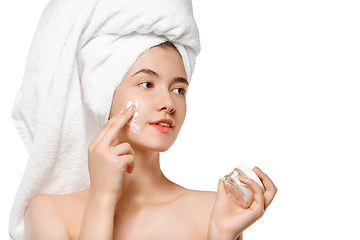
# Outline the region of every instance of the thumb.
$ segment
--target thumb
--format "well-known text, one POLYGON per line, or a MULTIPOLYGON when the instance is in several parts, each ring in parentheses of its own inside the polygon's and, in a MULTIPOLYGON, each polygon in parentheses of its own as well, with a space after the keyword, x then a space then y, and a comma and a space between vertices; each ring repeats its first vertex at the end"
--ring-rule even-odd
POLYGON ((216 200, 217 199, 221 200, 231 198, 228 195, 228 193, 225 188, 224 183, 222 179, 220 179, 218 183, 217 192, 216 200))

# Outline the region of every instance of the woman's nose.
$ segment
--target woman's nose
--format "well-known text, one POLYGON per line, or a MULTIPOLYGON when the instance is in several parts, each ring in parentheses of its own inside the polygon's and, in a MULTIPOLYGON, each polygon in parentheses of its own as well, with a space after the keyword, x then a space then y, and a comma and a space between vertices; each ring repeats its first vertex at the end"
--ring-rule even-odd
POLYGON ((171 114, 175 112, 175 103, 169 91, 165 91, 167 92, 163 92, 159 93, 158 101, 158 105, 157 107, 158 111, 163 111, 168 113, 171 114))

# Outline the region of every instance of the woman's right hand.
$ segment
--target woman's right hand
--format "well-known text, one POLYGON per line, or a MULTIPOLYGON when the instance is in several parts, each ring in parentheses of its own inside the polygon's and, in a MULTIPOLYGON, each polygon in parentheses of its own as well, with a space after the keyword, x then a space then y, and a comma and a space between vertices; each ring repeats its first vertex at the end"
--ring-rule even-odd
POLYGON ((90 197, 103 200, 110 201, 116 204, 121 196, 124 176, 125 172, 130 173, 132 172, 135 166, 135 159, 134 152, 129 143, 122 143, 114 146, 114 143, 118 135, 121 130, 131 118, 133 115, 135 107, 131 105, 129 109, 123 109, 117 113, 103 126, 90 145, 88 149, 88 165, 90 177, 90 197))

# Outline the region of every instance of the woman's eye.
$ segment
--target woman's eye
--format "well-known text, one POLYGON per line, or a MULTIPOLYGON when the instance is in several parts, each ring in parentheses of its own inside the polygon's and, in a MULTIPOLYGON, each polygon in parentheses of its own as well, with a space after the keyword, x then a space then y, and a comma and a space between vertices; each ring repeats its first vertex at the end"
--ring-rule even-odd
POLYGON ((145 89, 151 88, 153 85, 151 82, 142 82, 144 83, 140 83, 139 86, 145 89))
POLYGON ((185 89, 183 88, 177 88, 173 90, 174 92, 180 95, 185 95, 185 89))

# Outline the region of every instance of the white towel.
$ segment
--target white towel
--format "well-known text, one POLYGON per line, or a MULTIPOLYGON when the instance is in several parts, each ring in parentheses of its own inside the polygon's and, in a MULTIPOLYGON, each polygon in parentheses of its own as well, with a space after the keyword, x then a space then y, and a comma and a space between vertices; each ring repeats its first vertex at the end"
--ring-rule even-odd
POLYGON ((195 59, 200 50, 198 30, 193 17, 191 0, 53 0, 48 4, 42 15, 29 52, 22 86, 15 101, 12 114, 14 122, 29 153, 29 159, 11 211, 9 230, 11 239, 26 239, 24 231, 24 211, 29 200, 39 194, 61 194, 78 192, 90 186, 87 166, 87 149, 89 144, 107 120, 114 92, 129 68, 144 51, 165 41, 171 41, 181 53, 189 82, 195 65, 195 59))

